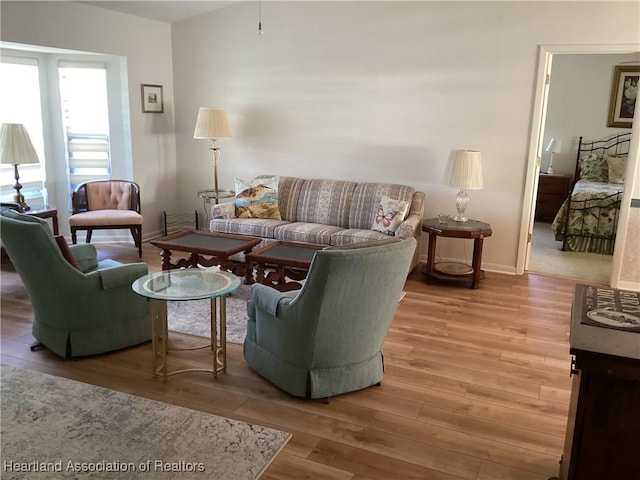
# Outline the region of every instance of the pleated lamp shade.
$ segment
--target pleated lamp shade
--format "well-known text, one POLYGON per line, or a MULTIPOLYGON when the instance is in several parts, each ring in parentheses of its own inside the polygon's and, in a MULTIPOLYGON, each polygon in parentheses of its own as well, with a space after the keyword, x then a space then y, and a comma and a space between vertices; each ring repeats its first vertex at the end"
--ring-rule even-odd
POLYGON ((483 180, 481 159, 481 155, 479 151, 467 150, 452 150, 450 154, 443 181, 450 186, 455 188, 471 190, 483 188, 483 180))
POLYGON ((226 139, 231 138, 231 135, 226 111, 222 108, 206 107, 200 107, 198 114, 193 138, 198 139, 226 139))
POLYGON ((5 164, 19 165, 24 164, 39 163, 39 158, 33 146, 26 128, 21 124, 14 124, 4 123, 0 129, 0 163, 5 164))

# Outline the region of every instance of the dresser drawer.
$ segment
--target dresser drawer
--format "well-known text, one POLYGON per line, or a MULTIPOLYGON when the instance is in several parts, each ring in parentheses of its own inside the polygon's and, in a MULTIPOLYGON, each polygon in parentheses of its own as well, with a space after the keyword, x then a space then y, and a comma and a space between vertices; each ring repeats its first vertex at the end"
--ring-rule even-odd
POLYGON ((536 205, 535 220, 552 221, 562 204, 569 194, 571 183, 571 175, 565 175, 543 174, 541 173, 539 177, 539 181, 536 205))

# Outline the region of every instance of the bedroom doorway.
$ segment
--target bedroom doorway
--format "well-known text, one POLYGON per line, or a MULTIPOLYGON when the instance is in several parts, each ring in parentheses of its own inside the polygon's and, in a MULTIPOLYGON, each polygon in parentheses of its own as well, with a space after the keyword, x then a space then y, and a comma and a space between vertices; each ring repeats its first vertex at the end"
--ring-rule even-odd
MULTIPOLYGON (((525 192, 523 218, 517 264, 517 273, 532 272, 583 279, 592 282, 611 284, 615 262, 614 258, 622 253, 617 248, 613 255, 561 251, 562 243, 555 240, 551 227, 552 217, 536 221, 535 216, 538 193, 539 176, 545 174, 552 160, 554 175, 574 175, 579 136, 594 140, 626 131, 619 128, 606 128, 606 121, 613 65, 627 63, 640 64, 640 46, 634 45, 590 46, 563 46, 541 47, 538 74, 538 83, 530 143, 530 151, 525 192), (600 91, 577 93, 596 105, 578 105, 583 111, 577 111, 565 95, 555 95, 552 86, 554 80, 569 85, 574 89, 595 88, 600 91), (562 138, 563 147, 560 151, 556 149, 553 157, 545 149, 551 138, 562 138), (589 72, 590 82, 584 82, 584 72, 589 72), (590 109, 597 114, 589 115, 590 109)), ((627 183, 628 188, 633 188, 633 180, 627 183)))

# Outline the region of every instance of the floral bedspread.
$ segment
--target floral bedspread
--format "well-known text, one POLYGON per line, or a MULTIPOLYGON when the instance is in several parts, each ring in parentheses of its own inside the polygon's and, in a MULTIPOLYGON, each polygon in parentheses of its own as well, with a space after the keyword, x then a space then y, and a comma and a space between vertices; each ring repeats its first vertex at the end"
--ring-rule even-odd
MULTIPOLYGON (((623 184, 598 182, 581 180, 575 183, 572 195, 571 208, 568 225, 568 234, 567 243, 570 250, 608 254, 613 254, 618 215, 623 189, 623 184)), ((568 200, 564 201, 551 226, 557 241, 562 241, 565 227, 565 223, 568 200)))

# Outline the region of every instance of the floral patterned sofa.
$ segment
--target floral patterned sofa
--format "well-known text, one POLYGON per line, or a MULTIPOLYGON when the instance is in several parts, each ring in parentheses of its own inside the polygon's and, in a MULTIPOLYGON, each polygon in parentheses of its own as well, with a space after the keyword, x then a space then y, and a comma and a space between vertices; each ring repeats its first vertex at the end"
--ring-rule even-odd
MULTIPOLYGON (((235 204, 231 202, 211 205, 212 219, 209 226, 211 231, 259 237, 264 239, 259 247, 275 240, 300 242, 336 246, 393 237, 404 239, 413 236, 419 242, 423 217, 425 194, 405 185, 381 183, 361 183, 350 181, 299 178, 295 177, 278 177, 277 200, 281 219, 263 218, 236 218, 235 204), (388 226, 388 215, 382 208, 389 199, 406 203, 407 210, 393 232, 374 230, 375 224, 388 226)), ((419 255, 417 248, 410 268, 417 266, 419 255)))

